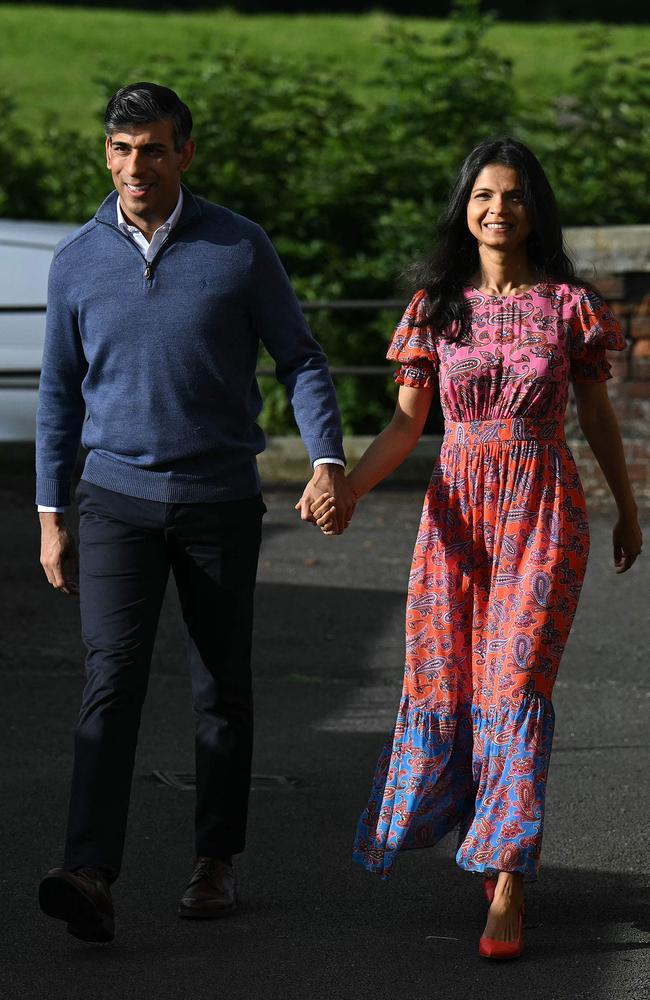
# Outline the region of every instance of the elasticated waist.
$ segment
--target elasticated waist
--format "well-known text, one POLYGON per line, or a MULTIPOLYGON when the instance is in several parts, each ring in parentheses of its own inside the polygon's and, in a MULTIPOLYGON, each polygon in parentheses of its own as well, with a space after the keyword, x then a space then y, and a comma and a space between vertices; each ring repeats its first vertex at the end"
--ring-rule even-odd
POLYGON ((497 442, 536 441, 540 443, 565 440, 564 424, 563 420, 543 420, 526 417, 518 417, 489 420, 482 420, 458 422, 449 421, 445 423, 444 445, 454 445, 467 447, 497 442))

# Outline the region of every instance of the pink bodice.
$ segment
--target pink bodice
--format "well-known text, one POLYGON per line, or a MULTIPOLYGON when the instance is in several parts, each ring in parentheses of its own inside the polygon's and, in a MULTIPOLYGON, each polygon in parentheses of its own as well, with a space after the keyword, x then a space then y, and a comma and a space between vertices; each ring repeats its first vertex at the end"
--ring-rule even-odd
POLYGON ((611 377, 606 351, 623 349, 625 342, 618 322, 605 302, 595 293, 574 285, 540 283, 524 293, 506 296, 490 296, 470 287, 464 291, 471 311, 470 334, 460 342, 447 340, 427 326, 418 326, 424 315, 425 293, 422 289, 413 297, 393 336, 387 357, 401 364, 395 381, 406 386, 427 387, 438 378, 442 410, 446 421, 461 422, 520 417, 562 421, 567 404, 569 379, 578 382, 599 382, 611 377))

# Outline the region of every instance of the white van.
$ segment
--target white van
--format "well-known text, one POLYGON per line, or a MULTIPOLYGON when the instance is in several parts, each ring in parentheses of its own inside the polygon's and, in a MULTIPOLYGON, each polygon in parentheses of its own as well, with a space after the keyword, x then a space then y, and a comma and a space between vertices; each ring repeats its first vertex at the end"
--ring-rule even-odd
POLYGON ((38 382, 44 338, 48 272, 54 248, 60 240, 78 226, 69 224, 0 219, 0 442, 28 442, 34 440, 38 382))

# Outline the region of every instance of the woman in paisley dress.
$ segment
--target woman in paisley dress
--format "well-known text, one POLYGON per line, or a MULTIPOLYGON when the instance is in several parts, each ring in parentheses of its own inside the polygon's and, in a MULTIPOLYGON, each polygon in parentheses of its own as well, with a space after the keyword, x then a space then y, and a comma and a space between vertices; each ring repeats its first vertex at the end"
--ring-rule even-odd
MULTIPOLYGON (((582 486, 562 428, 571 380, 580 425, 606 477, 619 511, 613 533, 615 571, 627 571, 640 551, 641 536, 617 423, 607 395, 608 350, 621 350, 625 343, 615 317, 593 288, 577 281, 563 244, 555 198, 540 163, 522 143, 506 138, 482 141, 464 161, 439 228, 437 245, 421 270, 417 290, 395 332, 387 356, 398 364, 399 397, 392 421, 368 448, 349 480, 360 498, 405 460, 420 436, 434 392, 438 388, 445 421, 443 444, 427 491, 410 574, 406 615, 406 671, 396 727, 380 757, 369 803, 358 824, 353 858, 370 870, 388 875, 398 851, 431 846, 456 827, 459 831, 458 865, 481 876, 489 907, 478 950, 483 957, 514 958, 521 954, 524 880, 534 880, 539 866, 547 775, 554 727, 553 686, 576 609, 587 561, 589 532, 582 486)), ((333 499, 325 493, 311 510, 323 531, 333 533, 333 499)))

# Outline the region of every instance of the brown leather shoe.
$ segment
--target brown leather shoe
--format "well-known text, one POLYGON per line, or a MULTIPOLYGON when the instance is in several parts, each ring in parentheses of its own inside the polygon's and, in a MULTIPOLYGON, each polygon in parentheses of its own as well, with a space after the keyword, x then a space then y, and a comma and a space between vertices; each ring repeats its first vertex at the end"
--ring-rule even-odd
POLYGON ((85 867, 72 872, 59 868, 52 869, 42 880, 39 887, 39 903, 42 911, 48 915, 68 922, 67 931, 81 940, 100 943, 112 941, 114 937, 114 911, 109 887, 101 872, 93 868, 85 867))
POLYGON ((185 918, 211 919, 229 915, 236 909, 236 888, 233 867, 223 861, 206 857, 198 857, 190 880, 182 896, 178 910, 178 915, 185 918))

